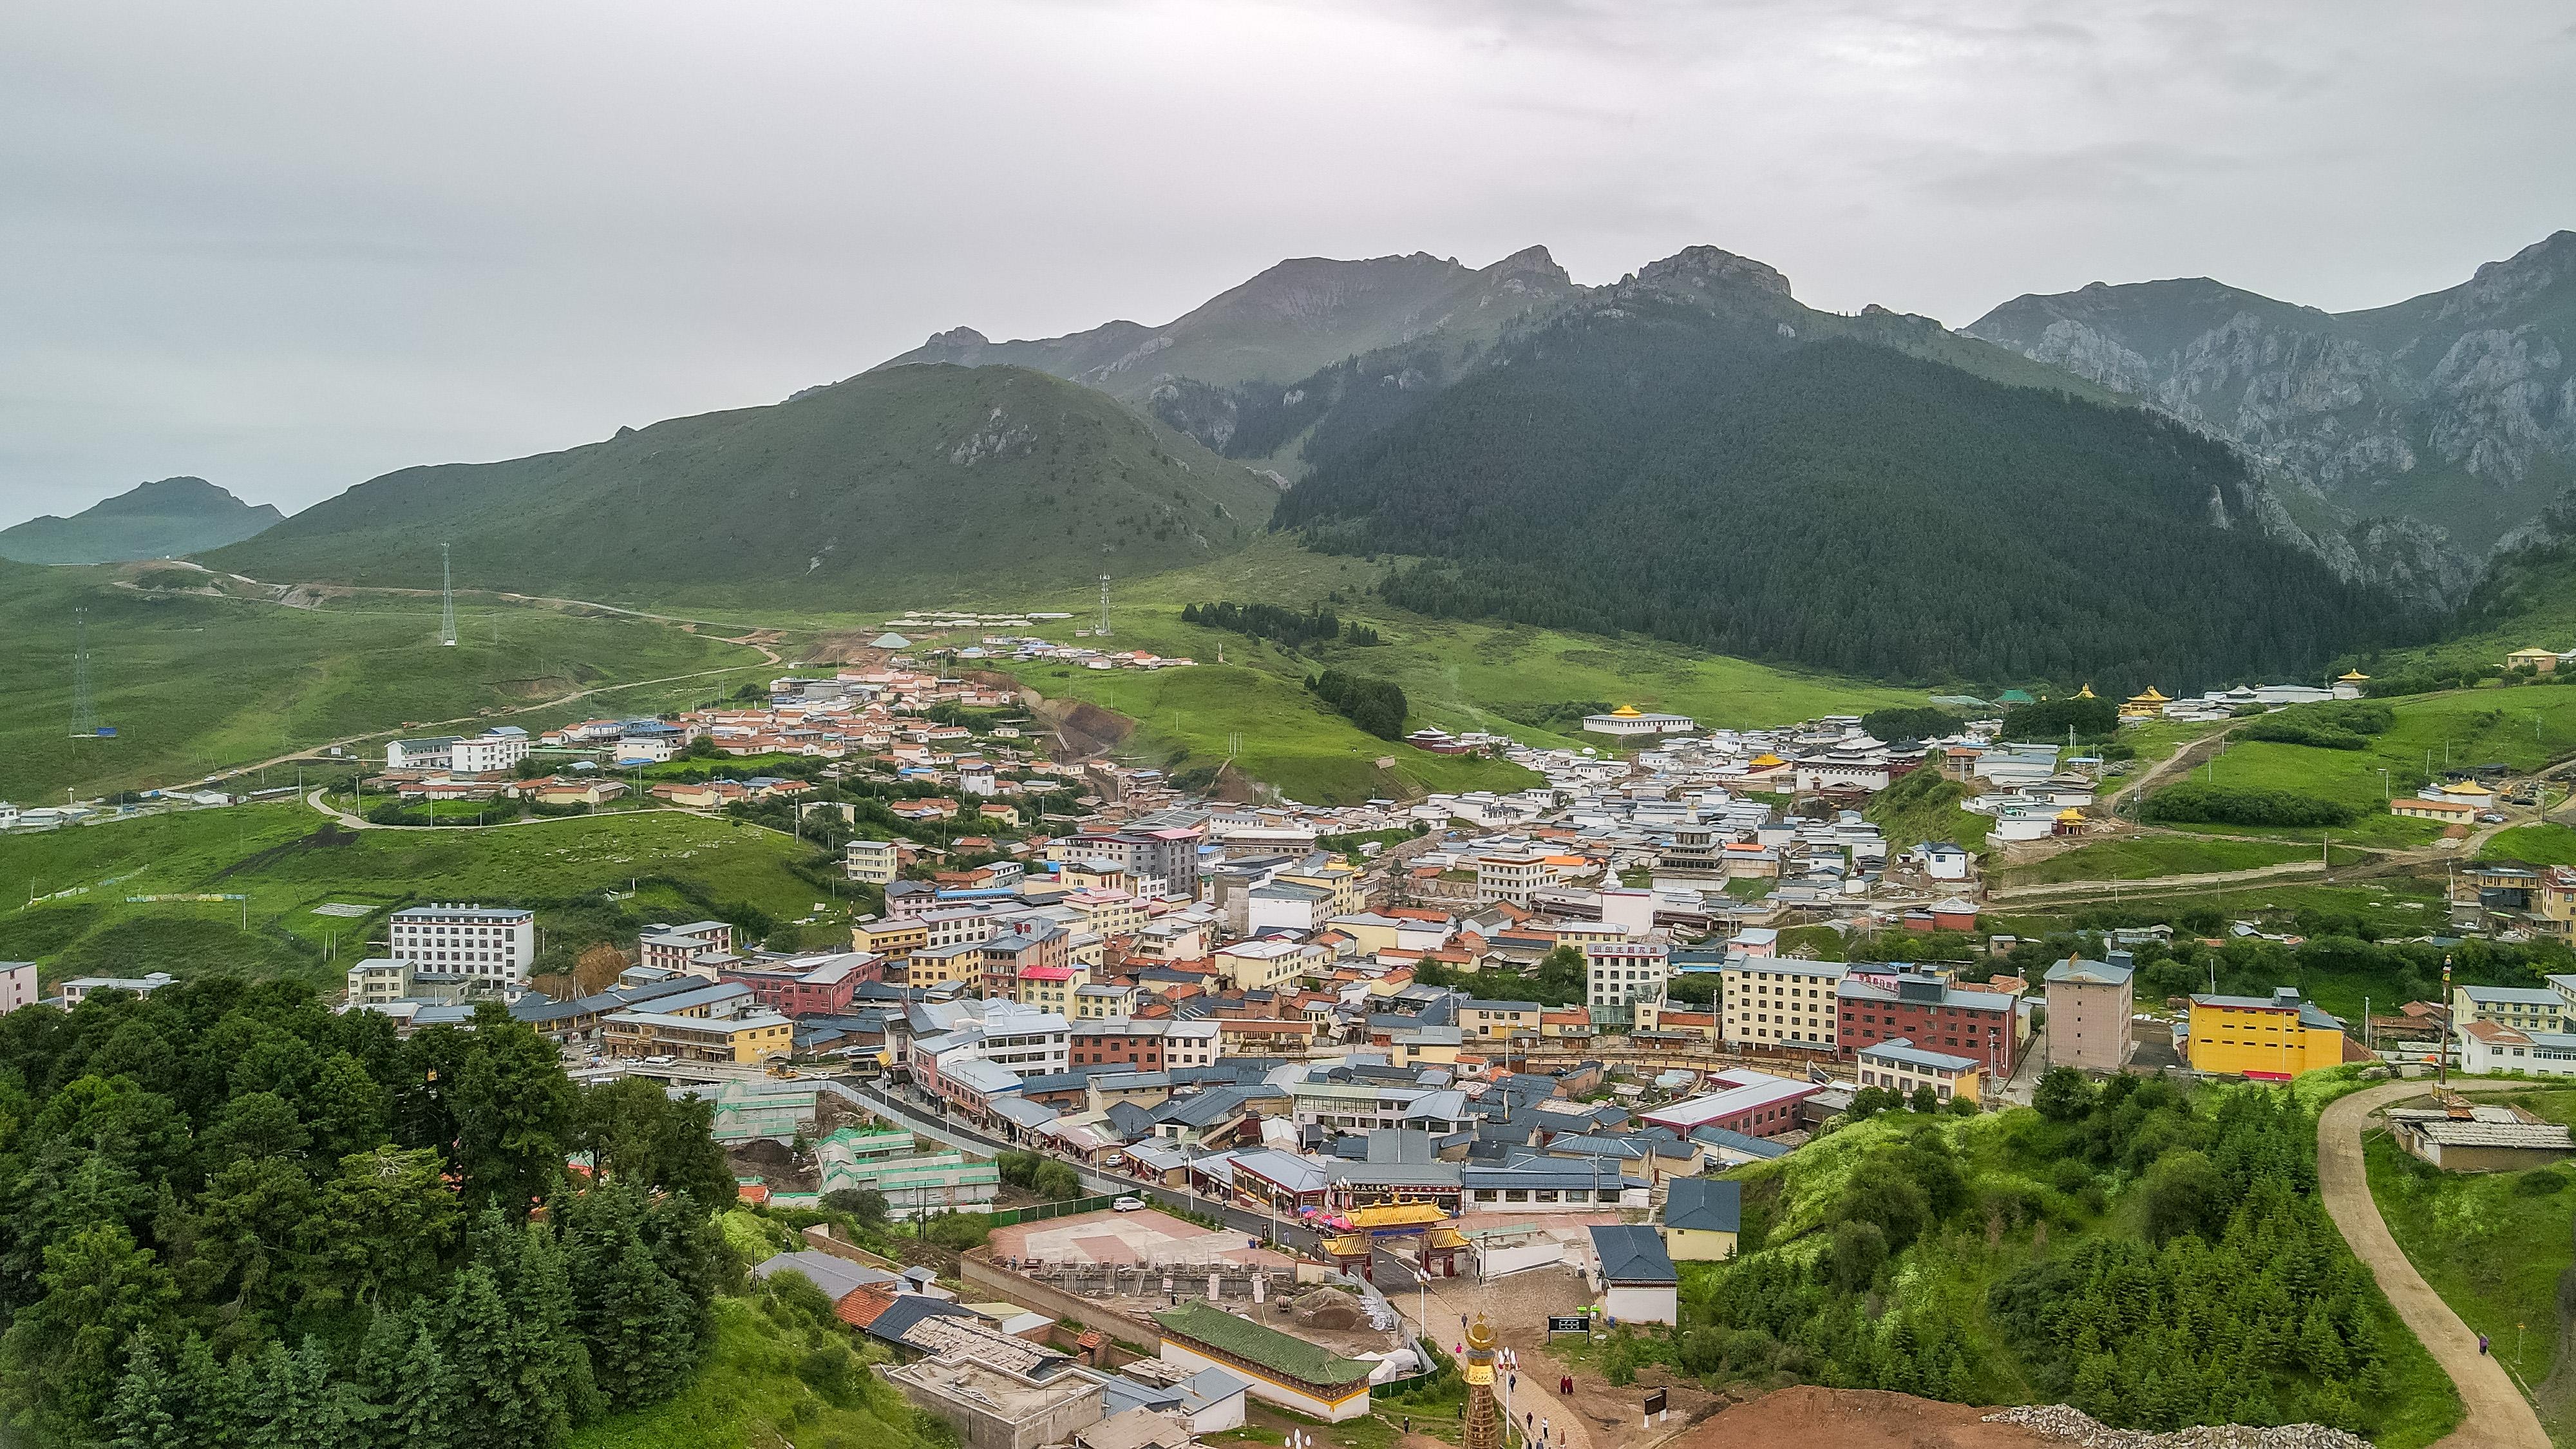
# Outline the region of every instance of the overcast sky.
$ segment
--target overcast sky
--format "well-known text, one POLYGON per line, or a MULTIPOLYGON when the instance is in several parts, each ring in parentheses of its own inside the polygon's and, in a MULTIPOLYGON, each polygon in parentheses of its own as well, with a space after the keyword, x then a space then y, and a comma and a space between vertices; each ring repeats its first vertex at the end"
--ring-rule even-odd
POLYGON ((1584 282, 1602 282, 1689 244, 1711 243, 1778 265, 1809 304, 1849 311, 1871 301, 1961 325, 2016 293, 2199 273, 2336 310, 2440 288, 2576 219, 2576 12, 2562 1, 2067 4, 2060 0, 1412 0, 1154 3, 1150 0, 488 3, 16 1, 0 9, 0 523, 77 508, 146 479, 190 472, 291 511, 396 466, 546 451, 675 414, 772 401, 967 323, 997 339, 1172 317, 1283 256, 1436 252, 1479 265, 1537 241, 1584 282))

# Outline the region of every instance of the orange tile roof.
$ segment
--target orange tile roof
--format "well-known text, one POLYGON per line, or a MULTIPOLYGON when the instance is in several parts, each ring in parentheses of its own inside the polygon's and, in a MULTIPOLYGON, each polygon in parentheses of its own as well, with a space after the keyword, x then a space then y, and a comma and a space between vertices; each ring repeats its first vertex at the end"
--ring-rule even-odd
POLYGON ((895 1302, 895 1295, 879 1287, 862 1285, 844 1296, 835 1303, 836 1316, 851 1327, 864 1330, 895 1302))

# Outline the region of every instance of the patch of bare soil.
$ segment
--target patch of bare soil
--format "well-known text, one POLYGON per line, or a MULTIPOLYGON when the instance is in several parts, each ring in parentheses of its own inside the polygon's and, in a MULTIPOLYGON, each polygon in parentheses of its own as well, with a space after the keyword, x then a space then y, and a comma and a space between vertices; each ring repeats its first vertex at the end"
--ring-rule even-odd
POLYGON ((728 1164, 737 1177, 756 1176, 773 1191, 801 1192, 817 1190, 820 1173, 813 1167, 796 1163, 786 1145, 764 1139, 726 1146, 728 1164))
POLYGON ((1034 714, 1057 733, 1069 755, 1079 757, 1102 754, 1123 742, 1137 728, 1134 720, 1086 701, 1074 700, 1046 700, 1036 707, 1034 714))
POLYGON ((1983 1422, 1986 1409, 1879 1391, 1841 1390, 1802 1385, 1782 1389, 1711 1415, 1671 1441, 1674 1449, 1728 1449, 1747 1444, 1794 1444, 1800 1449, 2045 1449, 2062 1443, 2023 1426, 1983 1422))

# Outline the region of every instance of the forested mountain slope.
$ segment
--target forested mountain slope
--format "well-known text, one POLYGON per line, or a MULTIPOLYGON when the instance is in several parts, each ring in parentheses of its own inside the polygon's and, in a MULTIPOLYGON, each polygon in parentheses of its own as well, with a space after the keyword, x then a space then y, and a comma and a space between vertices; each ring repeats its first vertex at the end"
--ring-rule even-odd
POLYGON ((45 515, 0 530, 0 558, 38 564, 90 564, 180 556, 255 536, 283 517, 274 504, 248 505, 225 489, 198 478, 181 476, 145 483, 68 518, 45 515))
POLYGON ((440 543, 451 542, 457 584, 616 601, 726 599, 832 607, 874 603, 932 603, 1022 586, 1069 585, 1106 569, 1129 576, 1198 562, 1237 547, 1259 529, 1278 495, 1272 485, 1133 414, 1103 394, 1025 369, 924 366, 867 374, 778 405, 670 420, 570 450, 503 462, 409 468, 362 484, 206 561, 265 580, 437 587, 440 543))
POLYGON ((2101 688, 2192 687, 2258 675, 2311 676, 2341 651, 2418 628, 2385 592, 2339 581, 2317 558, 2258 532, 2259 486, 2229 449, 2153 416, 1997 382, 1854 338, 1855 322, 1808 312, 1768 267, 1697 248, 1592 296, 1467 379, 1330 461, 1286 497, 1277 518, 1325 548, 1427 555, 1436 561, 1388 583, 1390 599, 1436 614, 1494 616, 1578 629, 1639 631, 1720 651, 1890 678, 2093 681, 2101 688))
POLYGON ((1998 307, 1965 330, 2155 407, 2239 446, 2354 526, 2343 536, 2361 565, 2386 554, 2448 600, 2458 599, 2483 555, 2539 513, 2576 475, 2576 232, 2560 231, 2507 259, 2481 266, 2470 281, 2379 309, 2333 314, 2277 301, 2205 278, 2087 287, 2071 293, 2022 296, 1998 307))

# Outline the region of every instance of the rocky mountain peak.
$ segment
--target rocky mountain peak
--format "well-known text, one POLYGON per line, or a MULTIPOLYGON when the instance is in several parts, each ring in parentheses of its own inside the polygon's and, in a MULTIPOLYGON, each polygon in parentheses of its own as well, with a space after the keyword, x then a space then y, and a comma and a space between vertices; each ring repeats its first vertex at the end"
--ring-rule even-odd
POLYGON ((1648 290, 1695 298, 1703 296, 1710 286, 1729 284, 1750 286, 1785 298, 1792 295, 1788 279, 1770 265, 1707 245, 1696 245, 1642 267, 1633 277, 1634 284, 1648 290))
POLYGON ((1545 245, 1534 245, 1511 254, 1482 269, 1481 276, 1493 280, 1517 278, 1528 282, 1560 287, 1571 286, 1571 277, 1553 258, 1545 245))

